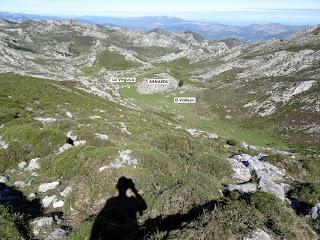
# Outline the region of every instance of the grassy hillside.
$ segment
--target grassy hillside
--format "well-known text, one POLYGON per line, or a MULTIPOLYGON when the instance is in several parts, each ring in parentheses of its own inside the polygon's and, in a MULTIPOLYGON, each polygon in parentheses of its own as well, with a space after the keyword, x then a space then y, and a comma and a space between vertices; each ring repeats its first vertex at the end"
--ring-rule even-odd
MULTIPOLYGON (((1 110, 0 125, 0 136, 9 145, 7 149, 0 149, 0 174, 10 175, 10 185, 19 180, 31 183, 18 189, 26 196, 36 191, 40 183, 59 180, 60 184, 58 188, 48 193, 56 194, 68 186, 72 186, 72 192, 65 200, 65 205, 62 209, 68 225, 73 227, 68 239, 83 239, 90 234, 94 218, 88 217, 99 212, 106 199, 116 193, 115 184, 120 176, 132 178, 149 208, 139 220, 142 224, 158 216, 178 218, 179 214, 187 214, 189 220, 179 229, 165 229, 150 236, 150 239, 196 239, 210 236, 214 239, 231 239, 243 237, 258 228, 266 228, 275 233, 275 239, 314 239, 304 219, 297 216, 287 207, 272 195, 263 192, 253 196, 222 196, 223 185, 230 182, 231 170, 226 158, 233 153, 241 151, 238 146, 224 147, 225 138, 211 139, 203 137, 194 137, 182 129, 175 129, 174 123, 192 124, 193 127, 206 126, 203 122, 192 122, 193 118, 180 122, 172 115, 147 110, 143 111, 131 110, 77 89, 78 85, 70 83, 61 83, 11 74, 0 74, 0 106, 1 110), (98 168, 112 164, 123 150, 132 150, 132 155, 137 161, 136 165, 124 165, 120 168, 104 170, 100 172, 98 168), (71 130, 78 140, 86 140, 86 144, 73 147, 61 153, 57 151, 66 141, 66 134, 71 130), (28 162, 34 158, 39 158, 40 168, 35 178, 29 171, 18 170, 17 164, 22 161, 28 162), (35 119, 42 117, 56 119, 50 123, 44 124, 35 119), (97 138, 96 133, 108 135, 108 141, 97 138), (209 211, 200 214, 195 209, 200 207, 209 211), (126 132, 121 122, 127 126, 126 132), (209 207, 214 203, 216 208, 209 207)), ((0 218, 6 227, 0 229, 0 236, 9 239, 15 239, 17 234, 12 225, 12 217, 7 214, 5 210, 1 210, 0 218)), ((233 138, 244 135, 245 129, 233 135, 229 133, 233 138)), ((179 113, 190 115, 189 109, 179 109, 179 113)), ((38 193, 41 198, 48 195, 43 193, 38 193)), ((48 207, 47 212, 56 210, 48 207)))

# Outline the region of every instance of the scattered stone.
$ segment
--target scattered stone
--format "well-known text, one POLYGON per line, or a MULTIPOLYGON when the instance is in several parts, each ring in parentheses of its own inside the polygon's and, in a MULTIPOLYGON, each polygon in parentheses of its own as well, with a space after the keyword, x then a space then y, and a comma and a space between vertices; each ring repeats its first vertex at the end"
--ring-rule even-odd
POLYGON ((129 135, 132 135, 132 133, 128 131, 126 124, 123 122, 119 122, 119 123, 121 127, 121 132, 125 133, 129 135))
POLYGON ((108 135, 103 134, 95 133, 96 137, 102 140, 107 141, 109 139, 108 135))
POLYGON ((314 219, 318 219, 320 216, 320 203, 317 204, 311 209, 310 214, 311 218, 314 219))
POLYGON ((94 111, 97 111, 102 113, 107 112, 105 110, 99 109, 94 109, 94 111))
POLYGON ((53 203, 53 208, 60 208, 64 206, 64 201, 61 200, 53 203))
POLYGON ((126 151, 119 152, 119 157, 113 162, 106 166, 99 168, 99 170, 100 172, 105 170, 108 169, 117 169, 126 166, 132 166, 136 167, 136 166, 138 163, 137 159, 135 159, 132 155, 132 151, 130 150, 124 150, 126 151))
POLYGON ((86 144, 86 140, 77 140, 79 141, 74 141, 74 146, 86 145, 84 144, 86 144))
POLYGON ((67 111, 66 114, 67 117, 72 118, 73 116, 71 112, 67 111))
POLYGON ((62 192, 59 194, 63 197, 66 197, 71 193, 72 189, 69 185, 68 187, 65 188, 63 192, 62 192))
POLYGON ((246 184, 241 184, 237 185, 231 184, 227 186, 227 190, 231 192, 236 191, 242 193, 252 193, 256 192, 257 188, 257 185, 254 183, 244 183, 246 184))
POLYGON ((40 164, 39 166, 38 160, 41 158, 34 158, 36 159, 31 159, 29 164, 27 168, 26 169, 26 170, 31 171, 37 170, 40 169, 40 164))
POLYGON ((44 118, 38 117, 40 118, 33 118, 36 120, 42 123, 43 124, 51 124, 57 121, 57 119, 48 117, 49 118, 44 118))
POLYGON ((36 197, 36 194, 35 193, 31 193, 29 196, 30 200, 31 199, 36 197))
POLYGON ((65 144, 58 149, 58 154, 59 154, 67 150, 68 149, 72 148, 74 146, 68 143, 67 143, 65 144))
POLYGON ((59 228, 55 230, 44 240, 58 240, 64 238, 67 234, 68 233, 64 230, 60 228, 59 228))
POLYGON ((188 128, 184 129, 193 136, 195 137, 204 136, 209 138, 210 139, 216 139, 220 137, 217 134, 213 133, 206 132, 206 131, 188 128))
POLYGON ((31 224, 31 225, 35 225, 33 227, 33 231, 34 235, 38 235, 40 232, 42 228, 50 226, 54 223, 54 221, 53 217, 42 217, 44 218, 40 218, 32 221, 31 224))
POLYGON ((22 188, 27 185, 26 184, 26 183, 22 181, 18 180, 19 181, 15 181, 14 184, 15 187, 22 188))
POLYGON ((218 139, 219 137, 217 134, 213 133, 207 133, 208 138, 211 139, 218 139))
POLYGON ((59 184, 60 183, 56 181, 54 182, 48 183, 44 183, 40 185, 38 190, 40 191, 38 192, 43 192, 43 193, 48 191, 51 190, 55 189, 59 184))
POLYGON ((9 146, 9 144, 8 144, 2 140, 2 136, 0 136, 0 148, 5 149, 7 149, 9 146))
POLYGON ((20 170, 24 169, 27 164, 24 160, 22 163, 21 161, 18 165, 18 167, 20 170))
POLYGON ((257 229, 255 232, 250 235, 250 237, 246 237, 242 240, 272 240, 272 238, 264 231, 260 229, 257 229))
POLYGON ((0 183, 4 183, 4 184, 8 182, 9 180, 9 176, 0 176, 0 183))
POLYGON ((37 177, 39 175, 35 172, 34 172, 30 175, 33 177, 37 177))
POLYGON ((47 208, 48 207, 52 204, 54 204, 57 200, 57 199, 56 195, 52 195, 54 196, 46 196, 42 199, 42 203, 43 207, 47 208))
POLYGON ((96 115, 94 116, 90 116, 89 118, 93 120, 100 119, 103 117, 96 115))

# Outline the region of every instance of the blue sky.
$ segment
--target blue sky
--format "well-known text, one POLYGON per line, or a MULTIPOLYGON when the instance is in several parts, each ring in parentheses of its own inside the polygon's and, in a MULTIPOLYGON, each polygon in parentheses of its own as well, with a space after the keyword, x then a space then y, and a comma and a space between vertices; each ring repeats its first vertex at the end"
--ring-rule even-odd
POLYGON ((18 12, 38 14, 81 15, 108 15, 131 16, 154 15, 165 15, 182 17, 190 19, 210 20, 214 21, 218 20, 225 21, 232 16, 237 16, 240 21, 273 21, 271 20, 292 22, 297 17, 296 21, 320 23, 319 17, 320 9, 320 0, 159 0, 155 1, 149 0, 53 0, 0 0, 0 11, 18 12))

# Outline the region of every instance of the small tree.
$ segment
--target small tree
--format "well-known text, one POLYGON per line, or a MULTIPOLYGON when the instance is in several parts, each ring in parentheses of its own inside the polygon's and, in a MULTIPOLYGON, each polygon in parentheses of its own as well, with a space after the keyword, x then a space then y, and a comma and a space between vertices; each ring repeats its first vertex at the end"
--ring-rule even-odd
POLYGON ((184 85, 184 81, 183 80, 179 80, 179 84, 178 82, 179 87, 182 87, 184 85))

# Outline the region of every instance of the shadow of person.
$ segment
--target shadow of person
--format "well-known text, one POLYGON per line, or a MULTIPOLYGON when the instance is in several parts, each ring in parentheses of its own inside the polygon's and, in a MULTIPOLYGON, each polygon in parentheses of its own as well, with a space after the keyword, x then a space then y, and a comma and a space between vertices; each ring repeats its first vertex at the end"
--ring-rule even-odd
POLYGON ((31 201, 26 198, 22 192, 12 187, 7 186, 5 183, 0 183, 0 205, 3 205, 7 209, 10 214, 17 214, 21 216, 15 222, 15 226, 19 232, 21 236, 25 239, 33 239, 33 235, 30 231, 29 222, 30 220, 38 217, 43 215, 43 208, 38 198, 34 199, 31 201))
POLYGON ((139 226, 137 220, 137 212, 141 215, 143 214, 143 211, 147 209, 146 203, 140 194, 138 193, 132 180, 125 177, 121 177, 118 181, 116 187, 118 190, 118 196, 108 199, 104 207, 97 216, 93 225, 90 240, 128 240, 139 239, 139 226), (134 195, 129 197, 127 194, 127 189, 130 189, 134 195))
POLYGON ((188 224, 198 218, 206 212, 212 212, 218 204, 225 204, 222 202, 219 203, 217 200, 212 200, 202 205, 197 205, 193 207, 187 212, 183 214, 179 213, 174 214, 163 217, 164 216, 160 215, 155 218, 151 218, 147 219, 141 227, 141 231, 140 235, 143 236, 143 239, 147 239, 155 233, 160 232, 165 232, 167 237, 170 231, 171 231, 185 228, 188 224))

